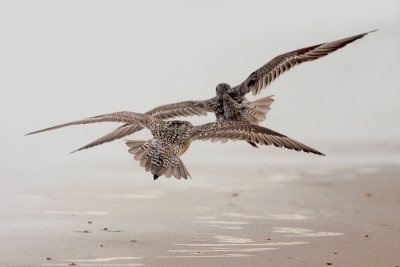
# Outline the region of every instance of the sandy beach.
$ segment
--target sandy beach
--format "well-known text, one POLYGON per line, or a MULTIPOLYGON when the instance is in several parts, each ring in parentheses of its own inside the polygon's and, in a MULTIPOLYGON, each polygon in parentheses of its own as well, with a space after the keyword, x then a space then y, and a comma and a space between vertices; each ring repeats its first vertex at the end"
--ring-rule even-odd
MULTIPOLYGON (((60 175, 57 179, 40 179, 41 173, 37 171, 31 178, 36 181, 23 190, 6 186, 2 188, 0 213, 1 218, 0 233, 2 244, 0 251, 0 266, 9 266, 244 266, 396 266, 400 264, 399 248, 400 244, 399 209, 400 166, 394 159, 399 157, 391 154, 387 159, 358 161, 341 161, 335 156, 323 158, 286 151, 260 151, 253 156, 254 165, 241 165, 232 163, 237 157, 226 158, 221 164, 206 159, 186 160, 194 179, 180 181, 164 178, 155 181, 132 160, 121 162, 104 162, 97 158, 84 163, 71 157, 66 163, 53 166, 60 175), (287 158, 273 160, 286 152, 287 158)), ((228 151, 239 149, 244 157, 251 156, 253 149, 234 144, 228 151)))

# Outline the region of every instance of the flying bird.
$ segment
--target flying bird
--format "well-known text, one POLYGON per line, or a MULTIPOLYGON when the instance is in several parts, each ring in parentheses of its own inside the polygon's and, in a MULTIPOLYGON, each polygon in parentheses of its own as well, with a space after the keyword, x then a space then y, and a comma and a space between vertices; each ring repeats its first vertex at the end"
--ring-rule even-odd
MULTIPOLYGON (((216 96, 207 100, 197 101, 187 101, 160 106, 145 113, 159 119, 170 119, 181 116, 206 115, 214 112, 217 122, 230 121, 237 121, 258 124, 266 118, 266 113, 270 110, 270 106, 274 100, 272 95, 252 102, 246 99, 246 95, 251 92, 256 95, 282 74, 295 66, 308 61, 312 61, 325 56, 370 33, 376 30, 334 41, 323 43, 303 48, 279 55, 252 73, 243 82, 236 86, 232 87, 226 83, 221 83, 216 86, 216 96)), ((78 149, 72 152, 75 152, 118 139, 134 133, 142 129, 143 125, 126 123, 113 131, 78 149)), ((251 141, 249 143, 256 147, 251 141)))
POLYGON ((256 144, 265 145, 273 145, 277 147, 284 147, 288 149, 321 155, 325 154, 284 135, 264 127, 239 121, 222 121, 209 123, 197 126, 193 126, 190 122, 177 120, 165 121, 146 114, 123 111, 96 116, 55 126, 29 133, 29 135, 73 125, 85 124, 103 122, 119 122, 126 123, 133 126, 146 128, 151 131, 153 138, 149 140, 142 140, 138 141, 134 140, 127 141, 126 144, 130 147, 129 152, 134 155, 134 159, 140 161, 140 165, 153 174, 153 178, 156 179, 163 175, 169 177, 173 176, 178 179, 182 178, 186 179, 191 176, 180 158, 180 156, 186 152, 192 141, 201 140, 208 140, 225 142, 229 140, 242 140, 256 144))

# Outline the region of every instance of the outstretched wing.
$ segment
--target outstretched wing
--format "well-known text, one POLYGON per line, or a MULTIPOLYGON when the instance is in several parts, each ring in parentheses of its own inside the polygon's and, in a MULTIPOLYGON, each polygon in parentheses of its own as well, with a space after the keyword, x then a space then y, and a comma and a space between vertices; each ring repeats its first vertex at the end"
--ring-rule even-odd
POLYGON ((213 112, 212 107, 211 109, 210 103, 213 99, 202 101, 187 101, 170 104, 160 106, 153 109, 145 113, 159 119, 163 119, 163 120, 181 116, 192 116, 196 115, 198 116, 207 115, 207 112, 213 112))
POLYGON ((72 153, 85 149, 89 148, 108 142, 127 136, 143 129, 142 125, 136 124, 128 124, 128 123, 123 125, 103 136, 95 140, 90 143, 75 150, 70 153, 72 153))
POLYGON ((100 115, 92 117, 63 124, 43 129, 26 134, 29 135, 38 133, 57 129, 69 126, 82 124, 86 124, 102 122, 119 122, 128 123, 134 125, 140 125, 146 127, 151 121, 156 120, 155 118, 146 114, 135 113, 133 112, 124 111, 122 112, 118 112, 100 115))
POLYGON ((288 149, 321 155, 325 155, 324 154, 314 149, 288 137, 284 135, 264 127, 256 125, 233 121, 228 121, 224 122, 220 122, 210 123, 194 127, 192 131, 191 140, 208 140, 225 142, 229 140, 242 140, 262 145, 273 145, 277 147, 284 147, 288 149))
MULTIPOLYGON (((213 99, 202 101, 187 101, 164 105, 155 108, 145 113, 159 119, 170 119, 175 117, 184 116, 191 116, 196 115, 198 116, 207 115, 207 112, 213 112, 212 107, 210 104, 213 100, 213 99)), ((73 151, 74 152, 89 148, 127 136, 139 131, 144 128, 139 125, 124 124, 120 127, 114 130, 90 143, 78 149, 73 151)))
POLYGON ((368 34, 374 30, 369 32, 356 35, 346 38, 330 42, 323 43, 289 52, 276 57, 260 68, 252 73, 246 80, 239 85, 231 89, 231 93, 234 93, 243 96, 251 91, 253 95, 258 94, 262 89, 266 87, 279 76, 293 67, 304 62, 314 60, 325 56, 368 34))

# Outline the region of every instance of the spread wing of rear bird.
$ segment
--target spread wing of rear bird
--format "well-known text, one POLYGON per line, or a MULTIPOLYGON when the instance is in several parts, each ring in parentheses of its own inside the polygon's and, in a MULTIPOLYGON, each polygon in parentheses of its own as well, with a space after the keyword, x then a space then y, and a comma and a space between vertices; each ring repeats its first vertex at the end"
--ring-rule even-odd
POLYGON ((251 91, 253 95, 257 94, 282 74, 295 66, 308 61, 312 61, 325 56, 341 48, 354 41, 363 37, 369 33, 376 31, 377 30, 372 31, 356 35, 346 38, 330 42, 323 43, 316 45, 303 48, 279 55, 254 72, 244 81, 239 85, 231 89, 231 93, 243 96, 251 91))

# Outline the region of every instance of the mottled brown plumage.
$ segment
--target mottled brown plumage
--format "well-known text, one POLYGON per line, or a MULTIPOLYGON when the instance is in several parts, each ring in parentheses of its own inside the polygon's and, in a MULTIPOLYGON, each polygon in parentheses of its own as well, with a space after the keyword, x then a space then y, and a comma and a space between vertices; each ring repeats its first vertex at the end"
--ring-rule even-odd
MULTIPOLYGON (((145 113, 159 119, 169 119, 182 116, 205 115, 210 112, 215 114, 218 122, 230 120, 247 122, 257 124, 266 118, 265 114, 269 111, 273 100, 272 96, 268 97, 252 102, 248 101, 245 97, 250 91, 255 95, 259 93, 262 89, 266 87, 280 75, 297 65, 307 61, 311 61, 325 56, 368 34, 368 32, 342 39, 303 48, 280 55, 274 58, 266 64, 251 74, 247 79, 237 86, 233 87, 225 83, 218 84, 216 88, 216 96, 210 99, 202 101, 186 101, 157 107, 145 113)), ((74 151, 77 151, 88 148, 126 136, 142 129, 140 125, 132 125, 128 123, 90 143, 74 151)))
POLYGON ((229 140, 241 140, 262 145, 272 145, 298 151, 302 151, 319 155, 325 155, 314 149, 275 131, 256 125, 238 121, 225 121, 209 123, 197 126, 193 126, 190 122, 174 120, 175 121, 164 121, 149 115, 130 112, 116 112, 97 116, 63 124, 33 132, 28 134, 33 134, 73 125, 112 121, 115 122, 122 122, 147 128, 151 131, 153 138, 147 141, 127 141, 127 145, 130 147, 129 152, 135 155, 134 158, 140 161, 140 165, 144 167, 146 171, 150 171, 155 179, 163 175, 187 179, 190 175, 180 158, 181 155, 186 152, 192 141, 199 140, 208 140, 225 142, 229 140))
MULTIPOLYGON (((184 117, 196 115, 207 115, 207 112, 211 112, 215 113, 217 117, 217 121, 234 120, 257 124, 266 119, 266 113, 270 110, 270 106, 274 101, 273 96, 269 96, 251 102, 244 99, 240 104, 235 101, 233 102, 225 97, 225 102, 222 102, 221 108, 225 110, 221 112, 216 112, 220 107, 219 100, 215 97, 211 99, 203 101, 186 101, 157 107, 145 113, 159 119, 169 119, 177 117, 184 117), (225 116, 217 115, 221 113, 225 114, 225 116), (231 105, 235 103, 235 107, 231 105)), ((78 149, 73 151, 74 152, 89 148, 127 136, 144 128, 139 125, 134 125, 126 123, 113 131, 78 149)), ((220 101, 224 101, 222 96, 220 101)))

